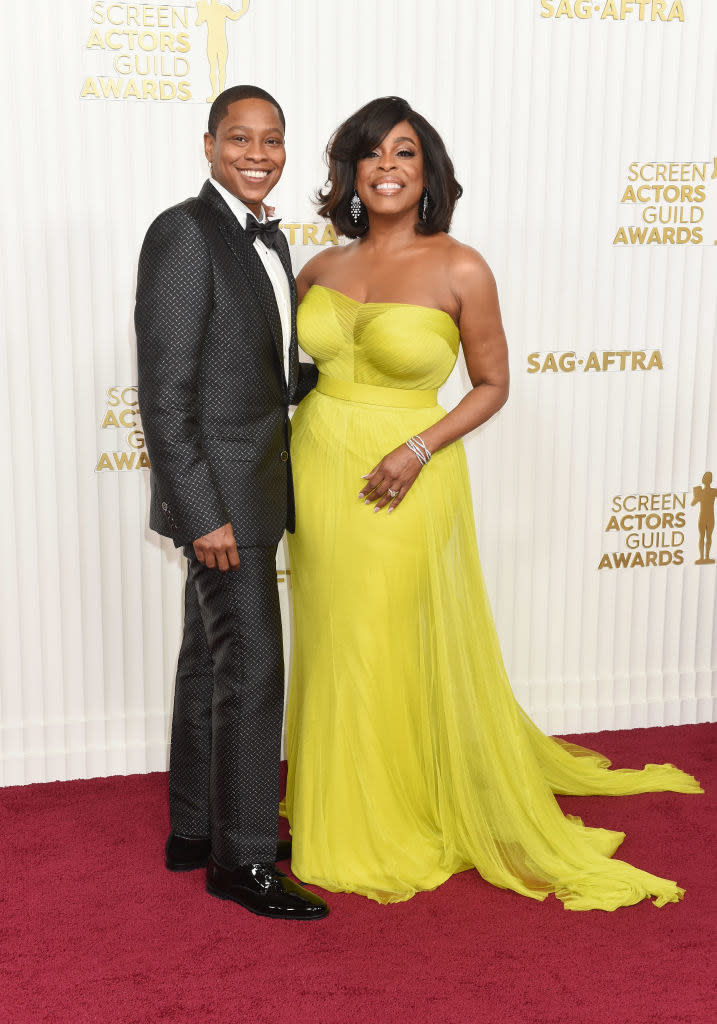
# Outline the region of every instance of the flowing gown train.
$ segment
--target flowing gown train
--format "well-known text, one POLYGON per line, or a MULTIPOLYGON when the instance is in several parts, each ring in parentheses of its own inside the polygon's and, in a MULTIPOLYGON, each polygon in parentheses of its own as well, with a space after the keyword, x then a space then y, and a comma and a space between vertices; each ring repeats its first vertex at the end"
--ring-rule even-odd
POLYGON ((383 903, 400 901, 443 883, 452 873, 474 867, 487 882, 541 900, 552 892, 571 910, 612 909, 652 897, 658 906, 678 900, 684 892, 675 884, 612 857, 625 833, 584 826, 580 819, 562 814, 553 794, 629 794, 650 791, 701 792, 698 782, 671 765, 650 764, 641 770, 608 770, 609 761, 594 752, 547 737, 529 720, 514 698, 504 667, 479 562, 470 489, 463 444, 455 443, 435 454, 395 513, 376 513, 357 499, 362 477, 387 453, 443 416, 435 392, 452 371, 459 348, 459 329, 445 312, 424 306, 393 303, 361 303, 329 288, 312 286, 299 309, 299 342, 320 368, 319 386, 300 405, 293 420, 292 454, 297 504, 297 532, 289 539, 294 616, 294 646, 287 729, 288 773, 286 808, 293 835, 293 870, 300 879, 330 890, 360 893, 383 903))

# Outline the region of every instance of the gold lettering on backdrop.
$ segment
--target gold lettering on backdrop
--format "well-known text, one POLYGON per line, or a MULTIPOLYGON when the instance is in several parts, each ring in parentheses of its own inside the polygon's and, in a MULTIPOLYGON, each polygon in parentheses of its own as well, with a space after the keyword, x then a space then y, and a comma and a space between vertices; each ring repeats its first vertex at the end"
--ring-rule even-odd
POLYGON ((95 468, 97 472, 107 470, 111 471, 149 469, 150 464, 140 420, 136 385, 116 385, 108 388, 106 392, 106 408, 100 424, 100 429, 108 429, 123 430, 127 432, 125 438, 126 447, 122 450, 100 452, 95 468))
POLYGON ((187 26, 188 20, 186 8, 181 8, 171 5, 154 5, 144 4, 140 6, 117 3, 94 2, 91 6, 91 16, 94 24, 101 24, 105 22, 114 25, 128 24, 149 27, 168 27, 187 26))
POLYGON ((101 429, 104 429, 108 427, 112 427, 119 428, 120 426, 119 422, 116 417, 114 412, 110 409, 108 409, 103 420, 101 424, 101 429))
POLYGON ((585 21, 592 19, 622 22, 628 21, 653 22, 685 22, 684 2, 680 0, 599 0, 540 0, 540 18, 557 20, 563 18, 585 21))
POLYGON ((585 356, 579 358, 574 351, 541 353, 537 352, 530 353, 527 358, 527 372, 531 374, 587 372, 621 372, 643 370, 664 370, 662 355, 659 350, 617 350, 615 351, 592 351, 585 356))
POLYGON ((115 452, 104 452, 100 454, 95 470, 99 471, 107 469, 112 471, 138 469, 150 469, 150 464, 148 456, 145 452, 135 453, 137 452, 115 452))
POLYGON ((339 240, 333 226, 330 222, 325 223, 320 239, 318 236, 320 225, 313 222, 303 223, 288 223, 280 223, 281 228, 287 235, 287 239, 290 245, 302 245, 323 246, 327 244, 339 245, 339 240))
MULTIPOLYGON (((320 242, 321 246, 330 243, 334 245, 338 245, 339 241, 335 230, 333 226, 330 222, 327 222, 325 226, 323 234, 320 242)), ((717 175, 717 168, 716 170, 716 177, 717 175)))
POLYGON ((597 566, 598 570, 609 569, 681 566, 684 562, 687 492, 668 492, 661 493, 618 495, 611 498, 610 513, 604 530, 605 534, 618 534, 610 540, 618 545, 621 539, 626 550, 605 552, 601 557, 597 566))
POLYGON ((699 539, 699 557, 694 564, 700 565, 715 564, 715 559, 710 557, 711 544, 715 521, 715 514, 714 507, 717 496, 717 489, 712 487, 712 472, 706 472, 702 478, 702 486, 694 486, 693 491, 692 506, 699 505, 699 517, 698 521, 699 539))
POLYGON ((633 162, 628 166, 627 181, 620 199, 620 204, 631 204, 639 214, 641 223, 619 226, 613 239, 614 246, 677 245, 700 245, 705 243, 704 219, 707 196, 707 181, 714 179, 717 172, 717 158, 707 162, 633 162))

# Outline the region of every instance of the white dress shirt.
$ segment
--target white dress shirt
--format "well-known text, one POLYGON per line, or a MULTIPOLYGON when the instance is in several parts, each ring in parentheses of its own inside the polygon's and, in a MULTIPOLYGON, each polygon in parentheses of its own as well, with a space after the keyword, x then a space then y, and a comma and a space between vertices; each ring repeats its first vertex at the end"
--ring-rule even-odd
MULTIPOLYGON (((291 300, 289 282, 280 258, 276 251, 268 247, 257 237, 254 241, 254 247, 266 271, 272 285, 279 313, 282 331, 283 364, 286 382, 288 382, 289 370, 289 351, 291 336, 291 300)), ((246 227, 247 217, 254 217, 253 213, 236 197, 214 179, 210 178, 211 183, 225 200, 242 227, 246 227)), ((261 223, 266 219, 262 208, 261 223)))

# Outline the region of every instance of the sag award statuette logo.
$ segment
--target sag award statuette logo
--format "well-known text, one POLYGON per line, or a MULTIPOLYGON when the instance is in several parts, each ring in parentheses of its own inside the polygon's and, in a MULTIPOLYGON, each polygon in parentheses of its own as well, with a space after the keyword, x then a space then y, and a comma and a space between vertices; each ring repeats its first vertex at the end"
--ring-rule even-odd
POLYGON ((98 0, 90 5, 90 28, 84 44, 84 78, 80 96, 85 99, 198 102, 212 102, 225 87, 229 52, 227 25, 240 20, 249 10, 250 0, 242 0, 240 9, 216 0, 198 0, 194 3, 126 3, 98 0), (212 93, 206 97, 207 79, 212 93))
POLYGON ((102 430, 112 429, 125 432, 123 450, 101 451, 95 468, 97 472, 107 470, 112 471, 125 470, 150 469, 150 462, 146 449, 144 435, 139 417, 137 390, 137 385, 123 386, 110 386, 106 393, 106 407, 100 426, 102 430))
POLYGON ((211 103, 225 89, 228 48, 226 29, 226 20, 237 21, 247 13, 249 6, 249 0, 243 0, 241 9, 237 11, 217 0, 197 0, 197 25, 207 24, 207 57, 209 64, 209 74, 212 91, 206 102, 211 103))
MULTIPOLYGON (((597 565, 598 570, 679 566, 685 565, 685 551, 688 492, 677 492, 619 495, 612 498, 605 532, 612 540, 614 547, 623 544, 626 550, 605 552, 597 565)), ((695 560, 695 565, 714 565, 716 559, 709 557, 715 522, 715 504, 717 489, 712 487, 712 472, 705 472, 702 478, 702 485, 693 487, 691 506, 699 506, 698 531, 699 558, 695 560)))
POLYGON ((709 557, 715 521, 714 503, 717 496, 717 489, 712 488, 712 472, 706 472, 702 478, 702 486, 694 486, 693 491, 693 499, 691 504, 700 506, 698 523, 699 535, 699 552, 700 556, 695 563, 699 565, 710 564, 715 564, 715 559, 709 557))

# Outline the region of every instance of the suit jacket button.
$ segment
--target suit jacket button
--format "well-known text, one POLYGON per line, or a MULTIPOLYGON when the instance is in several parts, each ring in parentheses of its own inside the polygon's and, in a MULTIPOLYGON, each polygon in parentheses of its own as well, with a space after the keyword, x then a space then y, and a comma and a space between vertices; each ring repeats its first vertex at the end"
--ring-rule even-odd
POLYGON ((280 458, 282 462, 287 462, 289 458, 289 454, 286 450, 282 450, 280 454, 280 458))
POLYGON ((163 511, 165 511, 165 513, 168 509, 168 505, 166 502, 162 502, 161 506, 163 511))

